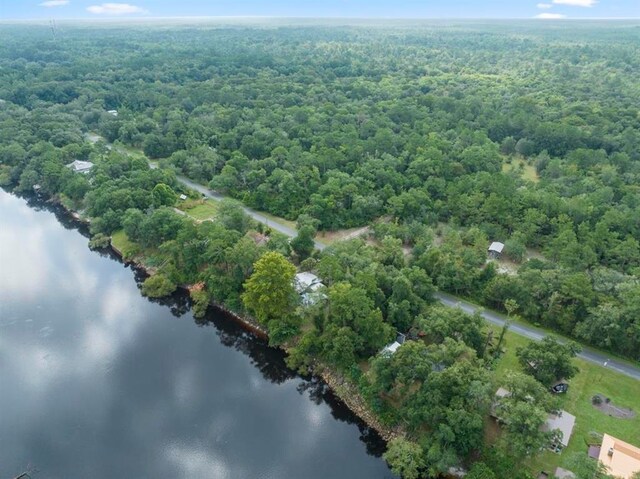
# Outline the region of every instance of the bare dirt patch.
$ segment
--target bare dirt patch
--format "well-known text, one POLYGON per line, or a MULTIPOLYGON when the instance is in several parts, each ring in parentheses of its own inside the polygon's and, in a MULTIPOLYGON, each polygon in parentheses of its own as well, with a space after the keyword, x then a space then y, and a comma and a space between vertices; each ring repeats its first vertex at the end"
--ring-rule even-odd
POLYGON ((367 235, 369 234, 369 227, 363 227, 347 229, 331 231, 323 231, 318 234, 315 239, 325 244, 332 244, 337 241, 344 241, 367 235))
POLYGON ((612 403, 610 399, 601 394, 596 394, 592 399, 592 406, 607 415, 610 416, 623 419, 631 419, 635 417, 636 413, 632 409, 621 407, 616 406, 612 403))

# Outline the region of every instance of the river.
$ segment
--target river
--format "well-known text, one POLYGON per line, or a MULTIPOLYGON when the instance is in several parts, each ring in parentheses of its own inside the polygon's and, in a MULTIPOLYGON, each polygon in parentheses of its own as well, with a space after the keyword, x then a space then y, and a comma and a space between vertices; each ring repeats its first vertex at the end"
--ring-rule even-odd
POLYGON ((16 197, 0 189, 0 479, 10 479, 27 470, 33 479, 118 478, 260 478, 394 478, 379 455, 384 447, 379 437, 354 417, 318 380, 298 376, 286 367, 282 355, 220 313, 211 313, 202 321, 194 320, 185 297, 179 293, 166 302, 151 301, 139 295, 139 277, 110 254, 91 252, 81 231, 62 212, 35 200, 16 197))

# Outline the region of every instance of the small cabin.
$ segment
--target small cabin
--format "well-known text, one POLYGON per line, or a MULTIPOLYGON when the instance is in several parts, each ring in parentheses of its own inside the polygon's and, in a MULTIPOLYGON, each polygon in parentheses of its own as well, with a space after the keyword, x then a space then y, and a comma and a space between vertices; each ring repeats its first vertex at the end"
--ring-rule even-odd
POLYGON ((489 257, 493 259, 497 259, 501 256, 504 249, 504 244, 500 242, 492 242, 488 249, 488 253, 489 257))
POLYGON ((93 163, 88 161, 74 160, 73 162, 66 165, 66 167, 70 168, 73 172, 77 173, 81 173, 85 174, 90 172, 94 165, 93 163))
POLYGON ((554 452, 559 453, 568 445, 570 439, 575 425, 576 417, 565 411, 559 411, 555 414, 550 414, 543 428, 546 431, 557 431, 560 433, 553 439, 549 445, 549 449, 554 452))
POLYGON ((498 411, 498 407, 500 400, 511 395, 510 391, 500 386, 495 393, 493 402, 490 409, 490 416, 494 418, 499 420, 498 411))
POLYGON ((187 196, 184 194, 180 194, 179 199, 183 201, 187 199, 187 196))
POLYGON ((115 117, 118 117, 118 111, 116 110, 108 110, 107 113, 115 117))
POLYGON ((397 333, 395 341, 387 345, 381 350, 380 354, 386 357, 392 356, 406 340, 406 335, 401 333, 397 333))

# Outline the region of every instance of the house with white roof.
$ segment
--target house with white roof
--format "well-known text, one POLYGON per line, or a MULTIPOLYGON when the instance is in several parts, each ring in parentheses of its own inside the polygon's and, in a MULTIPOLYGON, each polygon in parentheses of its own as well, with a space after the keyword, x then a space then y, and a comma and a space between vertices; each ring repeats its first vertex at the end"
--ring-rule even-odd
POLYGON ((302 299, 302 303, 305 305, 310 305, 315 304, 327 296, 321 291, 324 287, 324 285, 316 275, 310 272, 300 272, 295 275, 294 280, 294 287, 302 299))
POLYGON ((492 242, 488 249, 488 253, 490 257, 496 259, 500 257, 502 253, 505 246, 503 243, 499 242, 492 242))
POLYGON ((382 349, 380 353, 382 356, 389 357, 393 355, 400 347, 406 340, 406 335, 401 333, 397 333, 396 340, 393 342, 387 345, 382 349))
POLYGON ((90 172, 94 165, 93 163, 88 161, 75 160, 65 166, 69 168, 73 171, 77 173, 83 173, 85 174, 90 172))
POLYGON ((490 415, 496 419, 499 419, 498 412, 497 410, 500 400, 511 395, 510 391, 502 387, 499 387, 494 396, 494 400, 491 406, 490 411, 490 415))

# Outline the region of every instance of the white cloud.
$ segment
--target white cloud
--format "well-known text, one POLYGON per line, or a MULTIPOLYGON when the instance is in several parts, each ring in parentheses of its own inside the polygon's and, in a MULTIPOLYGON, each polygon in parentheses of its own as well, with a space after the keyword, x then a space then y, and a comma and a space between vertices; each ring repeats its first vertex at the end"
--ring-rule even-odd
POLYGON ((94 14, 117 15, 140 13, 148 13, 145 9, 134 5, 123 3, 102 3, 104 4, 89 6, 87 9, 87 11, 94 14))
POLYGON ((542 9, 548 9, 552 8, 553 5, 548 3, 538 3, 537 6, 537 8, 542 9))
POLYGON ((37 5, 44 7, 55 7, 67 5, 70 3, 69 0, 47 0, 37 5))
POLYGON ((542 19, 561 19, 566 18, 566 15, 555 13, 540 13, 542 14, 538 14, 535 18, 542 19))
MULTIPOLYGON (((218 456, 214 450, 193 445, 187 445, 171 444, 164 450, 164 457, 180 469, 183 477, 217 478, 215 479, 227 478, 231 477, 231 469, 222 457, 218 456)), ((234 474, 238 472, 237 469, 234 474)))
POLYGON ((598 3, 598 0, 552 0, 552 4, 563 5, 583 7, 591 7, 597 3, 598 3))

